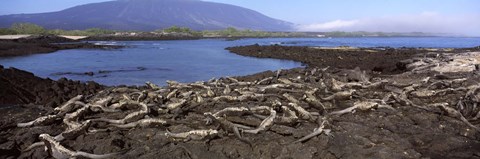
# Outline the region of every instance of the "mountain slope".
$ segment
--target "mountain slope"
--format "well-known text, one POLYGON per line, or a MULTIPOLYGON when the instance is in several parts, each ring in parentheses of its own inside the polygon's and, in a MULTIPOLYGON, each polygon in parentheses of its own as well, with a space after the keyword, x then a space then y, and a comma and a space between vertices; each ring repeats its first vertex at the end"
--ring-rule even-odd
POLYGON ((19 22, 28 22, 40 25, 50 29, 73 29, 100 28, 122 30, 152 30, 170 27, 174 25, 178 26, 187 27, 197 30, 213 30, 231 27, 242 29, 264 30, 271 31, 284 31, 291 30, 293 24, 286 22, 274 19, 252 10, 232 5, 194 0, 118 0, 109 2, 95 3, 78 6, 57 12, 33 14, 20 14, 0 16, 0 27, 9 27, 11 24, 19 22))

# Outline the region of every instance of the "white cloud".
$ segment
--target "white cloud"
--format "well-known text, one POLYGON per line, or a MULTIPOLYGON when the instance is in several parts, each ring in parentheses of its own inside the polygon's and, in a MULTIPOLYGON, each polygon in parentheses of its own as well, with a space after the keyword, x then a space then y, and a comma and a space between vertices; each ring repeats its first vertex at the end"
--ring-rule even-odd
POLYGON ((457 34, 471 36, 480 36, 480 14, 456 15, 451 15, 447 16, 434 12, 424 12, 419 14, 388 16, 367 18, 352 20, 336 20, 328 22, 304 25, 300 25, 296 28, 300 31, 366 31, 397 32, 416 32, 439 33, 444 33, 457 34))
POLYGON ((341 20, 336 20, 334 21, 323 23, 314 24, 306 25, 301 26, 301 29, 304 30, 327 30, 336 29, 347 28, 355 25, 355 24, 359 22, 356 20, 349 21, 341 20))

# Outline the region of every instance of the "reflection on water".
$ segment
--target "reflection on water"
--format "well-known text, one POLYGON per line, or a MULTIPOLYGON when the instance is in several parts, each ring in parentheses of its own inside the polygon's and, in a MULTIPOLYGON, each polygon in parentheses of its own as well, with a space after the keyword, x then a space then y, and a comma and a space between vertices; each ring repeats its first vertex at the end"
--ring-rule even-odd
POLYGON ((48 54, 40 54, 28 56, 0 59, 0 64, 10 67, 11 66, 30 71, 41 77, 46 77, 54 79, 58 79, 62 77, 66 77, 71 79, 84 81, 91 80, 107 85, 118 85, 122 84, 131 85, 142 85, 148 80, 163 86, 166 80, 176 80, 182 82, 192 82, 202 80, 207 80, 214 77, 245 75, 268 70, 286 69, 296 67, 301 67, 300 63, 290 61, 269 59, 260 59, 236 55, 228 52, 224 48, 230 46, 231 42, 227 42, 223 40, 190 40, 188 41, 149 41, 127 42, 97 42, 103 44, 108 44, 125 45, 129 47, 117 50, 84 50, 80 49, 72 50, 64 50, 48 54))
POLYGON ((146 81, 150 81, 163 86, 166 80, 174 80, 182 82, 192 82, 202 80, 207 80, 213 77, 246 75, 268 70, 287 69, 301 66, 300 63, 290 61, 270 59, 260 59, 249 57, 245 57, 230 53, 224 49, 229 46, 250 45, 254 44, 267 45, 277 44, 291 46, 342 46, 365 47, 421 47, 446 48, 472 47, 480 45, 480 38, 460 38, 428 37, 416 38, 398 37, 396 38, 275 38, 253 39, 242 39, 231 41, 220 39, 186 40, 176 41, 141 41, 127 42, 121 41, 107 42, 99 41, 93 42, 104 45, 125 45, 127 48, 116 50, 64 50, 52 53, 0 59, 0 64, 9 67, 15 67, 32 72, 41 77, 56 79, 63 77, 83 81, 92 80, 107 85, 142 85, 146 81))

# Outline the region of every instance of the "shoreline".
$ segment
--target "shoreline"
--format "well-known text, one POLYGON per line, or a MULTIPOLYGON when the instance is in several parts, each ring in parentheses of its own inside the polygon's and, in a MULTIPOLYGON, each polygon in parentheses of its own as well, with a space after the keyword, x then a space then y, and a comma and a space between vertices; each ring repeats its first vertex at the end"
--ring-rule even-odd
MULTIPOLYGON (((0 57, 7 57, 22 56, 34 54, 51 53, 59 50, 76 49, 119 49, 125 46, 111 45, 96 45, 84 41, 134 41, 151 40, 155 41, 172 40, 190 40, 213 39, 225 39, 226 41, 230 41, 248 38, 255 38, 259 39, 264 38, 299 38, 297 37, 194 37, 186 36, 188 37, 176 36, 102 36, 82 37, 81 39, 69 38, 53 35, 22 35, 18 38, 12 39, 0 39, 0 57)), ((245 53, 250 48, 259 46, 251 45, 242 48, 247 50, 237 50, 237 54, 261 58, 265 58, 266 55, 257 55, 249 53, 245 53)), ((443 48, 393 48, 394 49, 401 52, 409 52, 409 50, 416 50, 427 51, 430 49, 442 49, 443 48)), ((300 59, 297 57, 274 57, 274 55, 268 55, 270 57, 289 60, 289 58, 302 62, 309 62, 304 59, 300 59)), ((366 52, 380 49, 373 46, 372 48, 358 48, 358 50, 350 50, 353 51, 360 51, 364 50, 366 52)), ((376 38, 374 37, 352 37, 355 38, 376 38)), ((229 49, 235 50, 240 47, 230 47, 229 49)), ((479 50, 479 46, 478 46, 470 49, 479 50)), ((384 49, 393 49, 388 47, 381 47, 384 49)), ((457 52, 463 49, 456 48, 457 52)), ((303 49, 299 51, 304 51, 307 49, 303 49)), ((308 47, 312 49, 316 47, 308 47)))
POLYGON ((418 59, 425 56, 430 57, 437 56, 437 54, 448 53, 458 53, 480 51, 480 47, 466 48, 405 48, 375 47, 371 48, 343 47, 318 47, 296 46, 291 46, 271 45, 263 46, 257 44, 253 45, 231 47, 225 48, 232 53, 243 56, 261 58, 269 58, 285 60, 291 60, 302 63, 310 67, 330 67, 341 69, 354 69, 357 67, 362 70, 384 74, 397 74, 405 71, 405 63, 412 59, 418 59))
POLYGON ((69 99, 80 94, 93 94, 107 87, 91 81, 85 82, 74 81, 64 78, 57 80, 52 80, 48 78, 41 78, 36 76, 32 73, 11 67, 9 68, 5 68, 0 64, 0 88, 2 88, 0 92, 0 107, 16 105, 26 105, 30 104, 43 105, 50 108, 61 104, 65 102, 69 99))
MULTIPOLYGON (((480 64, 480 53, 460 49, 448 51, 414 49, 372 50, 372 48, 348 49, 325 49, 301 47, 267 46, 245 46, 229 48, 240 55, 264 58, 278 58, 304 62, 309 66, 275 72, 267 71, 251 75, 230 78, 224 77, 210 81, 193 83, 178 83, 170 81, 167 87, 158 87, 151 85, 132 87, 108 87, 103 90, 84 97, 76 102, 93 104, 97 101, 111 97, 104 105, 112 106, 124 100, 137 100, 147 104, 148 111, 143 115, 152 118, 165 120, 166 124, 140 126, 126 129, 118 128, 104 122, 96 122, 89 126, 89 130, 107 129, 107 131, 94 131, 81 133, 76 137, 61 142, 69 148, 99 154, 127 151, 118 158, 157 158, 159 153, 166 158, 176 157, 185 158, 193 156, 199 158, 211 157, 218 158, 319 158, 417 158, 427 157, 434 158, 472 158, 479 157, 480 136, 477 130, 463 122, 460 118, 445 111, 456 107, 460 101, 467 108, 458 110, 466 119, 472 119, 480 110, 471 107, 474 102, 470 95, 478 96, 478 92, 472 89, 477 88, 480 77, 476 66, 480 64), (253 128, 257 127, 275 111, 276 117, 272 125, 265 125, 265 129, 253 135, 249 129, 242 129, 240 140, 231 129, 215 122, 211 125, 205 124, 206 117, 204 113, 217 113, 226 108, 249 108, 248 111, 259 109, 261 111, 248 113, 228 112, 217 119, 253 128), (174 139, 165 134, 169 132, 177 133, 199 130, 216 130, 222 133, 210 138, 201 138, 197 140, 174 139), (340 115, 334 114, 358 104, 366 104, 370 106, 340 115), (317 128, 323 125, 325 131, 303 141, 297 142, 317 128), (352 92, 345 95, 334 95, 340 92, 352 92), (301 109, 311 113, 303 116, 301 109), (306 56, 302 53, 315 54, 315 56, 306 56), (364 55, 369 58, 359 58, 358 54, 364 55), (295 57, 292 52, 303 54, 295 57)), ((1 117, 0 151, 7 156, 44 158, 50 155, 40 147, 24 152, 19 152, 38 140, 38 135, 44 133, 56 136, 64 130, 62 121, 47 123, 29 128, 16 128, 15 123, 30 121, 44 115, 55 115, 53 108, 62 104, 55 104, 50 107, 29 105, 5 109, 7 115, 1 117)), ((110 113, 93 109, 83 116, 79 117, 80 121, 99 118, 120 119, 133 112, 144 109, 126 107, 117 112, 110 113)), ((473 127, 479 127, 478 120, 472 120, 473 127)), ((139 120, 147 118, 142 116, 139 120)))
POLYGON ((90 43, 80 43, 68 44, 70 42, 78 42, 75 40, 73 40, 62 37, 54 36, 32 36, 24 38, 9 40, 0 40, 0 57, 9 57, 30 55, 35 54, 50 53, 61 50, 76 49, 118 49, 123 48, 123 46, 101 45, 97 45, 90 43), (60 44, 62 43, 67 43, 67 44, 60 44))

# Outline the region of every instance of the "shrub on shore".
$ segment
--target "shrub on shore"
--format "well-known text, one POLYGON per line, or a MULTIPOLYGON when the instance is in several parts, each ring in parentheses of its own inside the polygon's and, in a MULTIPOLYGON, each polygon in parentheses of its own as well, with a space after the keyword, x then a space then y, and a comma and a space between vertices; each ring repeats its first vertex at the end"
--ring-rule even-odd
POLYGON ((63 30, 59 29, 49 30, 48 33, 50 34, 57 35, 61 35, 78 36, 90 36, 103 35, 114 34, 115 32, 116 31, 103 29, 97 28, 89 28, 91 29, 81 30, 63 30))
POLYGON ((93 36, 97 35, 114 34, 115 32, 116 31, 97 28, 92 28, 84 30, 68 30, 56 29, 48 30, 41 26, 35 24, 29 23, 15 23, 9 28, 0 28, 0 35, 11 35, 22 34, 43 35, 48 34, 59 35, 80 36, 93 36))
POLYGON ((35 35, 46 34, 47 32, 47 30, 41 26, 35 24, 27 23, 15 23, 9 28, 14 31, 18 34, 37 34, 35 35))
POLYGON ((9 28, 0 28, 0 35, 14 35, 18 33, 16 31, 9 28))
MULTIPOLYGON (((231 27, 227 28, 223 30, 216 30, 196 31, 186 27, 171 26, 173 27, 155 30, 154 33, 177 35, 181 36, 204 37, 285 37, 306 36, 302 33, 286 32, 278 32, 256 31, 247 29, 245 30, 241 30, 231 27)), ((114 35, 117 33, 125 33, 125 31, 119 31, 109 30, 97 28, 93 28, 82 30, 68 30, 56 29, 48 30, 39 25, 28 23, 15 23, 9 28, 0 28, 0 35, 30 34, 39 35, 49 34, 54 35, 84 36, 114 35)), ((151 33, 147 32, 133 31, 133 33, 151 33)))

